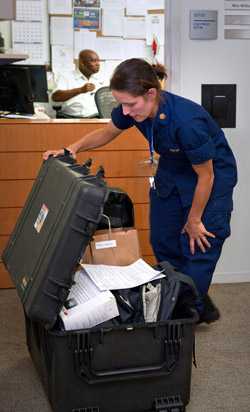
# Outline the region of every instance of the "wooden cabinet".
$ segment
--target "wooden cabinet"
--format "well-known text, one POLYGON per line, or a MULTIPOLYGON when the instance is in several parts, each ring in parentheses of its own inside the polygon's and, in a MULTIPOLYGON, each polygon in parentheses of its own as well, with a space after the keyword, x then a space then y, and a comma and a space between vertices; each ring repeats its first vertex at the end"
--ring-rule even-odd
MULTIPOLYGON (((107 120, 84 120, 0 120, 0 255, 5 246, 11 233, 42 162, 42 153, 48 149, 65 147, 85 134, 98 128, 105 127, 107 120)), ((122 133, 117 139, 103 147, 89 152, 80 153, 77 161, 82 162, 91 156, 93 160, 93 170, 97 169, 99 165, 103 165, 105 169, 105 175, 108 183, 113 186, 120 187, 127 191, 133 201, 135 209, 135 224, 139 234, 143 256, 148 262, 153 263, 154 259, 149 240, 149 227, 148 216, 149 212, 148 195, 149 187, 148 178, 151 173, 151 168, 146 161, 149 156, 147 143, 145 139, 134 127, 122 133)), ((14 287, 1 261, 0 262, 0 287, 14 287)))

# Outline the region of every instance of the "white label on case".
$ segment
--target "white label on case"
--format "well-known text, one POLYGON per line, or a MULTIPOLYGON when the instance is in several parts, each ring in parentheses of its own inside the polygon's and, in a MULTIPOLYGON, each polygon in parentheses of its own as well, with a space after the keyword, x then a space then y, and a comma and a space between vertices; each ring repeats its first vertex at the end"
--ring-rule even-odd
POLYGON ((49 210, 45 204, 43 204, 36 220, 34 224, 34 227, 39 234, 40 232, 48 214, 49 210))
POLYGON ((116 240, 109 240, 105 241, 95 242, 95 248, 98 250, 99 249, 112 248, 117 247, 117 243, 116 240))

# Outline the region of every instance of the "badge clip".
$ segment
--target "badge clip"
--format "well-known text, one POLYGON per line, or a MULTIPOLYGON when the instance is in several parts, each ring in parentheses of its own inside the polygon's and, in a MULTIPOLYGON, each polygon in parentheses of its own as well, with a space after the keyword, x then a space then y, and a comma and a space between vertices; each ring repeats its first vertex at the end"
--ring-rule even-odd
POLYGON ((155 180, 153 176, 151 176, 150 178, 149 176, 149 180, 150 186, 151 188, 155 189, 155 180))

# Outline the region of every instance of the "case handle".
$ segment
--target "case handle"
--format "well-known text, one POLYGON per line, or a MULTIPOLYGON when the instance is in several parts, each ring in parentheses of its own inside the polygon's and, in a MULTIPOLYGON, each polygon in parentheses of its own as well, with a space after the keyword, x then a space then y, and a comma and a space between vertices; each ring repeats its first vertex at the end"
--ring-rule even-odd
POLYGON ((176 366, 179 359, 181 341, 170 342, 165 338, 163 341, 164 349, 163 347, 164 356, 163 362, 156 365, 151 365, 118 369, 99 371, 95 370, 93 365, 94 351, 93 347, 79 352, 75 351, 75 363, 79 376, 90 384, 93 384, 103 382, 130 379, 137 379, 140 377, 144 377, 148 374, 151 376, 168 375, 172 373, 176 366))
MULTIPOLYGON (((76 163, 76 162, 75 158, 74 158, 69 150, 65 148, 63 148, 63 154, 58 155, 54 158, 61 161, 72 165, 76 163)), ((55 157, 51 154, 50 153, 49 158, 53 158, 55 157)))

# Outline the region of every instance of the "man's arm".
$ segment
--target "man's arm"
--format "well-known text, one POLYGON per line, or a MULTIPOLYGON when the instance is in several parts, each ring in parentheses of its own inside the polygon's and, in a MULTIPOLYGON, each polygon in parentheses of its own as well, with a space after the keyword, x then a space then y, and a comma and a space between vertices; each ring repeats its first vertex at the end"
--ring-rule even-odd
POLYGON ((91 83, 86 83, 84 86, 77 88, 66 90, 57 90, 53 93, 51 97, 54 102, 64 102, 80 94, 89 92, 94 90, 95 89, 95 85, 91 83))

